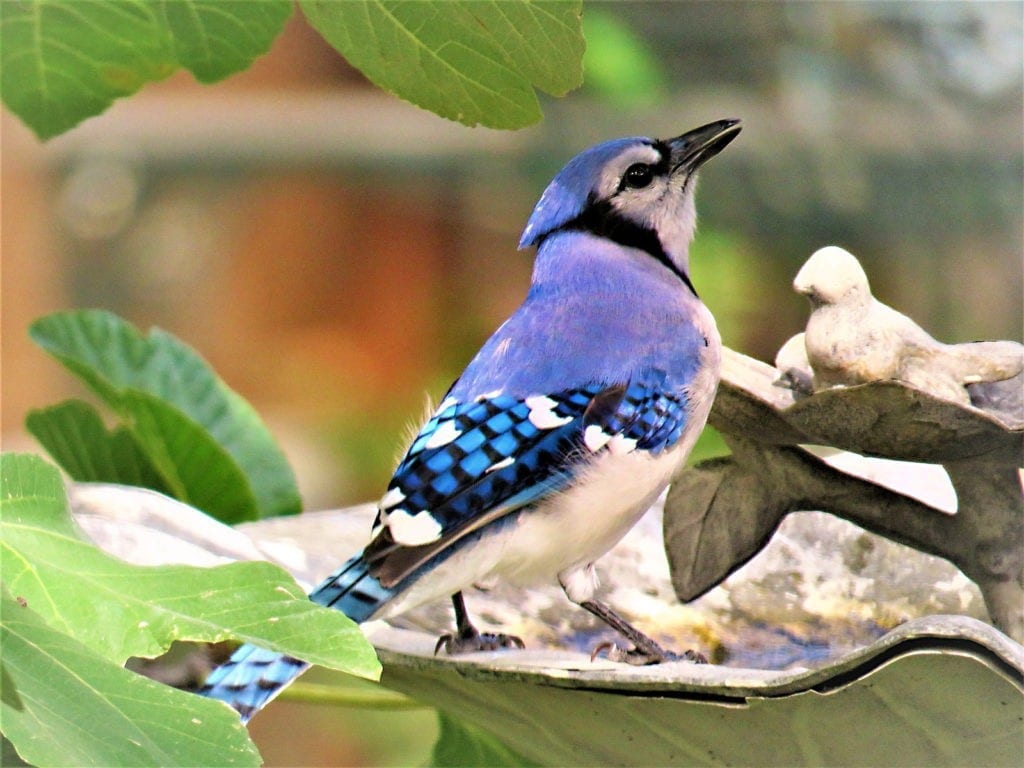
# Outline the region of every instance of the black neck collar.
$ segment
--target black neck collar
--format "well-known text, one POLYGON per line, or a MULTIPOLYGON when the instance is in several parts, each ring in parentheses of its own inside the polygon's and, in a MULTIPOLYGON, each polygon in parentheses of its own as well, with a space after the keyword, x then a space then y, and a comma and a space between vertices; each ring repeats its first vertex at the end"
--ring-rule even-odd
POLYGON ((609 240, 624 246, 642 250, 669 270, 697 297, 699 297, 688 275, 675 264, 666 252, 656 232, 637 224, 623 216, 607 202, 590 203, 581 214, 544 236, 543 240, 559 231, 584 231, 609 240))

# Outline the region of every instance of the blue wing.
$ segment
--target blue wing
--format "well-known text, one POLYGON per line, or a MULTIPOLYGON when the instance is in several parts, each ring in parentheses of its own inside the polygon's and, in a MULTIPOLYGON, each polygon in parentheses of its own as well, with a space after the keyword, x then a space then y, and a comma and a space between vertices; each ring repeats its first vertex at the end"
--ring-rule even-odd
POLYGON ((372 574, 386 587, 392 586, 465 535, 513 511, 533 504, 565 488, 595 456, 608 451, 646 451, 654 455, 677 444, 686 425, 687 401, 682 391, 666 386, 665 373, 655 372, 626 384, 591 384, 537 396, 485 395, 468 402, 445 401, 424 426, 397 469, 383 499, 374 530, 380 531, 364 552, 372 574))

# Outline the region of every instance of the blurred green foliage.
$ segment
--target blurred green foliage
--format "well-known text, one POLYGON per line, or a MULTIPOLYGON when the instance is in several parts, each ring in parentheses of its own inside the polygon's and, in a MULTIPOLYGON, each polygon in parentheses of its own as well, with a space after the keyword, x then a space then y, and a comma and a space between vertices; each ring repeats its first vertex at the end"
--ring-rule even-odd
POLYGON ((583 30, 587 45, 583 59, 584 91, 607 102, 608 106, 628 109, 650 105, 666 94, 667 80, 656 53, 621 17, 609 12, 601 4, 591 4, 583 18, 583 30))

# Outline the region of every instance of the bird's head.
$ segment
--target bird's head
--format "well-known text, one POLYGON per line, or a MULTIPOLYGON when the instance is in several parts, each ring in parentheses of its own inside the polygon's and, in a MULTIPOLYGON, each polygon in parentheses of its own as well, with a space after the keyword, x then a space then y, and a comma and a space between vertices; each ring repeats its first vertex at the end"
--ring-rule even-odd
POLYGON ((870 286, 866 275, 858 260, 851 254, 838 246, 828 246, 818 250, 807 260, 794 279, 793 287, 796 292, 806 296, 813 307, 842 304, 857 305, 871 299, 870 286))
POLYGON ((562 231, 588 231, 657 255, 674 271, 684 273, 688 270, 688 247, 694 235, 696 220, 694 200, 696 174, 700 167, 733 140, 741 130, 738 120, 728 119, 708 124, 666 141, 639 137, 612 140, 589 148, 572 159, 556 176, 544 192, 529 220, 520 241, 520 248, 539 245, 552 234, 562 231))

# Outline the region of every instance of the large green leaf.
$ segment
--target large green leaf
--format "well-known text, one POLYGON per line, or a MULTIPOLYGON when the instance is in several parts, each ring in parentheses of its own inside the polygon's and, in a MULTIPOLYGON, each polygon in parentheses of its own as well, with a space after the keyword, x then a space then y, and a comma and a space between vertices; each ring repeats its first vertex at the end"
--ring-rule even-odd
POLYGON ((122 427, 108 430, 93 405, 77 400, 70 400, 51 407, 31 411, 26 418, 26 427, 61 467, 75 480, 85 482, 106 482, 137 486, 168 493, 170 489, 141 449, 130 431, 122 427))
POLYGON ((293 11, 290 0, 261 0, 257 2, 222 2, 218 0, 4 0, 0 5, 0 86, 4 103, 43 139, 52 137, 105 110, 117 98, 134 93, 146 83, 165 78, 182 66, 190 71, 204 82, 216 81, 248 67, 256 57, 266 52, 293 11))
MULTIPOLYGON (((131 423, 133 433, 180 500, 210 513, 222 521, 230 523, 251 519, 259 512, 259 503, 252 492, 260 478, 252 474, 247 475, 243 468, 203 425, 183 416, 180 411, 154 395, 129 389, 124 392, 122 411, 131 423)), ((246 446, 246 434, 240 433, 234 445, 246 446)), ((259 473, 259 464, 254 462, 251 471, 259 473)))
POLYGON ((50 626, 32 610, 34 604, 19 594, 15 600, 5 588, 0 599, 0 644, 3 648, 2 669, 3 689, 0 704, 2 730, 24 760, 36 765, 151 766, 260 765, 260 757, 235 714, 217 702, 182 692, 132 673, 50 626))
POLYGON ((217 0, 159 0, 155 4, 159 9, 162 24, 169 32, 176 60, 180 65, 188 70, 201 82, 215 82, 249 67, 255 58, 266 52, 293 12, 291 0, 262 0, 245 2, 217 0))
POLYGON ((125 426, 150 464, 156 469, 165 485, 179 498, 228 523, 298 512, 302 506, 292 470, 264 424, 248 403, 218 378, 209 366, 194 350, 166 332, 154 328, 147 337, 113 314, 97 310, 56 313, 34 322, 29 331, 35 341, 79 376, 125 420, 125 426))
MULTIPOLYGON (((60 134, 152 81, 163 79, 183 66, 202 82, 214 82, 244 69, 269 49, 293 10, 290 0, 4 0, 0 5, 0 86, 4 103, 43 139, 60 134)), ((411 102, 468 125, 514 128, 537 122, 541 114, 534 88, 560 96, 583 82, 581 64, 584 42, 580 27, 581 3, 555 0, 419 0, 411 2, 304 0, 302 7, 311 24, 375 84, 411 102)))
POLYGON ((236 638, 349 673, 374 678, 380 673, 376 656, 357 626, 338 611, 320 608, 309 601, 301 588, 281 568, 262 562, 236 563, 209 569, 186 566, 140 567, 113 558, 82 539, 68 513, 65 493, 57 469, 35 456, 3 453, 0 457, 0 577, 12 593, 25 599, 44 620, 110 660, 121 663, 131 656, 153 657, 163 653, 174 640, 215 641, 236 638))
POLYGON ((472 126, 478 124, 498 128, 517 128, 537 122, 542 116, 534 87, 561 96, 582 82, 581 56, 585 45, 581 31, 581 4, 577 2, 512 2, 508 0, 423 2, 299 0, 306 18, 332 45, 377 86, 444 117, 472 126))
POLYGON ((439 711, 438 715, 440 730, 438 739, 434 747, 431 762, 432 768, 457 768, 461 766, 488 766, 494 768, 524 768, 537 765, 514 752, 488 733, 475 726, 439 711))

